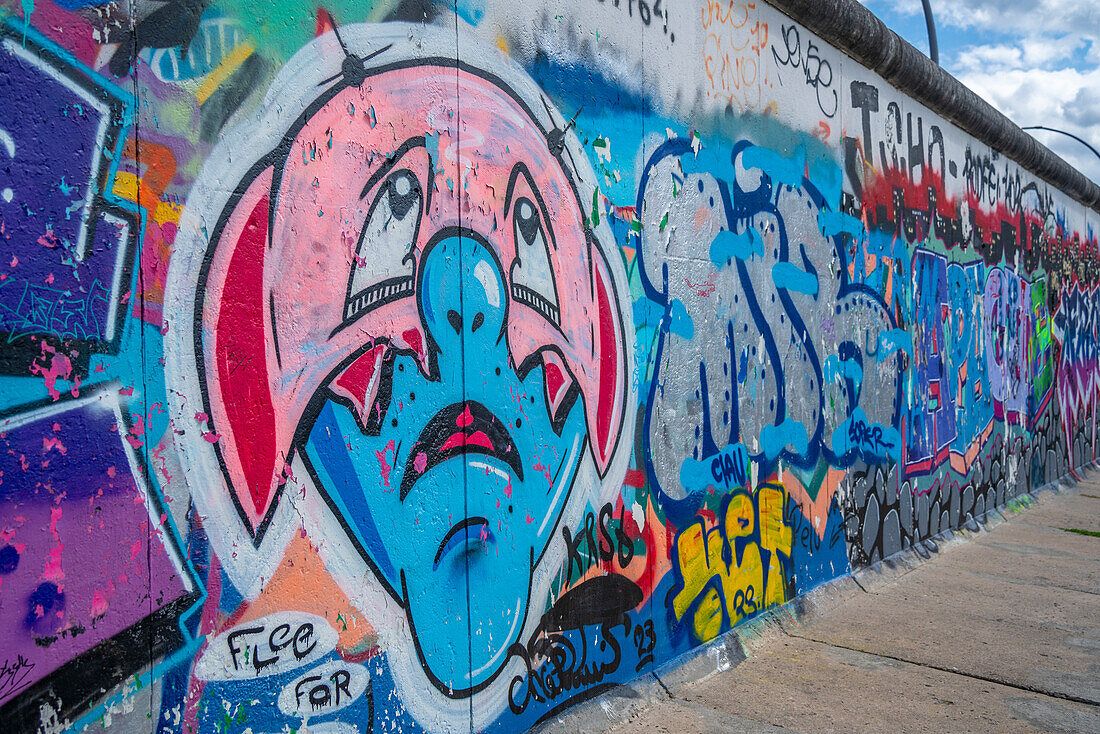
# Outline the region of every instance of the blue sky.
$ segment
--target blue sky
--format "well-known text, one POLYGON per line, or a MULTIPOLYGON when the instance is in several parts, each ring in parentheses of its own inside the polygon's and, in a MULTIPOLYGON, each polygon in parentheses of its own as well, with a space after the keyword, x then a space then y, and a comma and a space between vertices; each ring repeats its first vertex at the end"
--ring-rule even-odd
MULTIPOLYGON (((936 23, 941 66, 1021 126, 1038 124, 1061 129, 1081 137, 1100 151, 1100 0, 930 0, 936 23)), ((928 54, 928 41, 921 0, 860 0, 896 33, 919 49, 928 54)), ((1081 144, 1065 136, 1043 131, 1029 131, 1040 141, 1100 184, 1100 159, 1081 144)))

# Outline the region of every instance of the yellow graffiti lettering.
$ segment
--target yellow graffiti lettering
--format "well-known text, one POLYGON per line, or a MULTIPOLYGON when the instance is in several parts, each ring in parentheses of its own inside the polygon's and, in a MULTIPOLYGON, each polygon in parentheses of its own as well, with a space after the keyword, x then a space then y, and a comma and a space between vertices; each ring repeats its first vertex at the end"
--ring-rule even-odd
POLYGON ((760 547, 770 552, 772 561, 769 565, 764 607, 784 603, 787 599, 787 585, 776 556, 777 552, 790 558, 793 540, 792 527, 785 523, 783 512, 786 499, 785 491, 764 485, 758 492, 757 498, 760 522, 760 547))
POLYGON ((784 522, 784 511, 788 497, 781 484, 764 484, 753 493, 740 488, 730 493, 724 501, 724 511, 715 527, 707 528, 702 519, 683 530, 676 539, 674 572, 677 576, 677 590, 671 599, 672 610, 677 620, 682 620, 690 611, 692 631, 699 640, 708 641, 717 636, 727 622, 730 626, 770 606, 786 602, 790 590, 784 569, 790 559, 793 536, 791 527, 784 522))

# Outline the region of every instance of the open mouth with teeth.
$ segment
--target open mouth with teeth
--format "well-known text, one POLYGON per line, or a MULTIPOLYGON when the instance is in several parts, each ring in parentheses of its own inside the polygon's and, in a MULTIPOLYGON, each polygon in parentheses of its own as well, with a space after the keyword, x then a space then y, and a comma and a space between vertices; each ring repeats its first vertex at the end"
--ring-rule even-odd
POLYGON ((480 403, 473 400, 452 404, 442 409, 428 421, 417 440, 408 453, 400 488, 400 500, 404 500, 415 483, 432 468, 458 455, 469 454, 480 454, 496 458, 509 466, 519 480, 523 482, 523 470, 517 448, 505 424, 480 403))

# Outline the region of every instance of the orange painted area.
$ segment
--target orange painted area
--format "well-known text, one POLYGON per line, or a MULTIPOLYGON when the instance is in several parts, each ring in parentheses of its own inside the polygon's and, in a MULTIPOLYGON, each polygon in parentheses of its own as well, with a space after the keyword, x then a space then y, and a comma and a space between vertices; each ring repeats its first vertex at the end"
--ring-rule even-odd
POLYGON ((278 612, 289 610, 308 612, 325 618, 338 632, 338 650, 345 655, 362 655, 377 646, 377 633, 369 621, 357 611, 326 569, 318 554, 317 549, 300 531, 295 534, 287 548, 282 562, 260 594, 234 624, 238 624, 278 612))
POLYGON ((784 477, 784 486, 793 501, 797 504, 811 524, 820 539, 824 537, 830 505, 833 497, 840 482, 847 474, 847 469, 841 469, 830 467, 827 472, 821 486, 817 491, 815 499, 811 499, 809 492, 794 474, 789 474, 784 477))
POLYGON ((951 451, 949 459, 952 467, 955 471, 961 474, 966 474, 977 458, 981 450, 985 445, 992 432, 994 419, 990 419, 986 426, 982 431, 977 439, 971 442, 965 454, 954 451, 951 451))

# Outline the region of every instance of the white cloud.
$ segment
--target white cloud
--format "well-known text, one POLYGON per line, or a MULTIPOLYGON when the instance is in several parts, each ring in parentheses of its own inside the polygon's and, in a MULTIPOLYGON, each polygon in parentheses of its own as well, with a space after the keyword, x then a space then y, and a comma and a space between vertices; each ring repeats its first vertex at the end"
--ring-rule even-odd
POLYGON ((943 61, 957 73, 987 69, 998 71, 1006 68, 1013 69, 1048 68, 1056 66, 1078 66, 1089 46, 1088 42, 1081 39, 1042 37, 1026 37, 1014 43, 998 43, 968 46, 956 54, 949 54, 943 61))
MULTIPOLYGON (((1073 33, 1085 38, 1100 39, 1100 5, 1093 0, 950 0, 950 2, 933 2, 932 9, 937 28, 948 26, 964 30, 981 30, 1004 35, 1024 35, 1073 33)), ((894 0, 861 0, 872 11, 881 14, 894 13, 905 16, 923 16, 922 5, 916 2, 899 3, 894 0)))
POLYGON ((1086 128, 1100 126, 1100 88, 1094 85, 1080 89, 1066 112, 1067 119, 1074 123, 1086 128))
POLYGON ((1100 38, 1100 6, 1092 0, 953 0, 948 3, 938 3, 934 10, 937 21, 963 29, 986 30, 1000 34, 1032 36, 1046 34, 1056 35, 1071 34, 1090 39, 1100 38))

